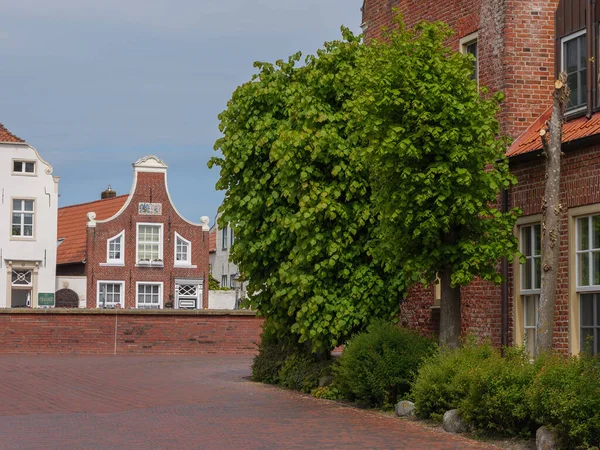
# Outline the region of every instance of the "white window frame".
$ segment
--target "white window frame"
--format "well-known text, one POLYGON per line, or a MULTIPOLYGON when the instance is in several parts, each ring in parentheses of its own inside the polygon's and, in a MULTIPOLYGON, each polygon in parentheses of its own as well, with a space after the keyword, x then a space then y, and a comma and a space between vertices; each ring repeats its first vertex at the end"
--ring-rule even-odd
MULTIPOLYGON (((561 72, 565 71, 565 53, 564 49, 565 47, 565 43, 586 34, 586 28, 577 32, 571 34, 562 38, 560 44, 560 62, 561 72)), ((582 106, 572 109, 567 109, 566 114, 568 115, 586 110, 587 108, 587 98, 586 96, 586 102, 582 106)), ((590 49, 585 50, 589 53, 590 49)), ((587 96, 587 93, 583 95, 587 96)))
POLYGON ((476 73, 475 82, 479 83, 479 49, 478 32, 475 32, 463 37, 459 41, 459 48, 461 53, 467 54, 467 47, 473 43, 477 43, 477 54, 475 66, 476 73))
POLYGON ((577 292, 600 292, 600 284, 593 284, 593 257, 594 253, 600 253, 600 247, 596 248, 592 248, 592 217, 599 217, 600 220, 600 214, 592 214, 575 217, 575 265, 576 271, 575 275, 577 292), (588 231, 588 249, 584 250, 579 250, 579 228, 578 224, 581 219, 587 219, 588 231), (583 285, 580 283, 579 274, 580 259, 578 255, 587 254, 589 259, 588 276, 589 284, 583 285))
POLYGON ((174 247, 174 266, 183 266, 192 267, 192 257, 191 259, 192 251, 192 245, 191 241, 186 239, 182 236, 179 233, 175 232, 174 247), (187 245, 187 260, 177 260, 177 240, 180 239, 187 245))
POLYGON ((223 288, 227 288, 228 280, 228 275, 224 274, 220 276, 222 277, 221 278, 220 287, 223 288))
POLYGON ((138 222, 136 225, 136 265, 164 265, 163 261, 164 233, 164 224, 160 223, 154 223, 138 222), (157 260, 140 261, 139 249, 140 241, 139 239, 140 235, 140 226, 150 226, 159 227, 159 235, 160 239, 158 245, 158 256, 157 260))
POLYGON ((228 248, 228 231, 229 227, 227 226, 225 226, 221 231, 221 249, 223 250, 227 250, 228 248))
MULTIPOLYGON (((11 201, 10 206, 11 210, 10 219, 9 235, 11 240, 35 240, 37 227, 36 226, 36 216, 37 218, 36 207, 37 203, 35 198, 13 197, 9 200, 11 201), (27 236, 23 234, 25 223, 24 225, 23 214, 32 214, 32 236, 27 236), (25 201, 33 201, 33 211, 20 210, 14 211, 14 201, 26 202, 25 201), (21 215, 21 235, 12 235, 13 227, 13 215, 16 213, 21 215)), ((21 207, 23 207, 24 203, 21 203, 21 207)))
POLYGON ((11 171, 13 175, 22 176, 37 176, 37 167, 38 165, 36 160, 20 159, 12 159, 11 164, 11 171), (24 169, 26 169, 26 164, 29 163, 33 163, 34 167, 34 168, 33 172, 28 172, 24 169), (14 164, 16 163, 19 162, 23 164, 22 169, 21 171, 16 171, 14 168, 14 164))
POLYGON ((125 282, 120 280, 97 280, 96 301, 96 308, 102 308, 102 305, 100 295, 101 289, 101 285, 104 284, 120 285, 121 290, 120 293, 120 301, 113 304, 119 304, 121 308, 125 308, 125 282))
POLYGON ((541 236, 539 236, 540 242, 540 255, 534 255, 534 239, 538 237, 536 234, 536 225, 542 225, 539 223, 522 224, 519 228, 519 245, 521 253, 523 254, 526 260, 531 260, 531 272, 532 288, 525 288, 523 285, 525 278, 523 275, 526 268, 526 264, 520 264, 520 276, 521 284, 520 291, 521 295, 539 295, 541 291, 541 236), (531 256, 525 256, 525 252, 522 246, 524 242, 524 231, 530 228, 532 236, 531 243, 533 248, 530 250, 531 256), (536 273, 535 260, 539 258, 540 264, 540 271, 539 275, 536 273), (538 275, 540 278, 540 288, 535 287, 538 275))
POLYGON ((143 308, 145 307, 140 308, 139 300, 140 288, 141 285, 146 285, 159 286, 158 298, 159 298, 159 309, 164 309, 164 295, 163 282, 141 281, 136 281, 136 308, 141 309, 153 309, 151 308, 143 308))
POLYGON ((121 232, 111 238, 107 239, 106 258, 106 263, 101 263, 100 265, 124 266, 125 229, 121 231, 121 232), (110 246, 111 242, 116 240, 120 238, 120 258, 110 258, 110 246))

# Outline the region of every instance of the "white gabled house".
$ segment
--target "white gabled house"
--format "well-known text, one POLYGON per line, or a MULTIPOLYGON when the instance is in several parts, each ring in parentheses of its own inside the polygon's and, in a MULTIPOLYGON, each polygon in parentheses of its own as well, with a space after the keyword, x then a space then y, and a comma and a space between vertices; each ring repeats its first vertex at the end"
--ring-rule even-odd
POLYGON ((41 158, 37 150, 10 132, 0 123, 0 307, 23 307, 54 306, 57 239, 58 178, 52 175, 52 166, 41 158))

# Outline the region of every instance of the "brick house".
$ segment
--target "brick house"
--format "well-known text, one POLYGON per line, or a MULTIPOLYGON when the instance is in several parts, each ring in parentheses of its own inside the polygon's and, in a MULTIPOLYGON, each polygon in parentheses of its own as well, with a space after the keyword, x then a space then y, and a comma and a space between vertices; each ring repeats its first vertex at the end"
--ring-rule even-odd
MULTIPOLYGON (((464 0, 441 3, 431 0, 365 0, 363 8, 363 29, 367 39, 381 37, 381 26, 392 26, 393 8, 398 8, 409 27, 421 20, 442 20, 456 30, 448 45, 460 51, 475 54, 477 61, 475 72, 480 84, 507 95, 499 116, 502 132, 516 140, 507 151, 512 173, 518 178, 518 185, 501 196, 507 207, 519 207, 523 212, 515 231, 526 259, 522 266, 517 260, 500 264, 507 280, 503 286, 478 281, 461 289, 463 334, 473 334, 489 338, 497 345, 525 345, 531 349, 534 342, 540 274, 540 230, 545 161, 541 151, 539 131, 549 117, 553 82, 559 72, 565 70, 568 74, 571 97, 564 126, 561 191, 562 214, 558 296, 556 305, 554 346, 562 352, 576 354, 586 347, 586 342, 592 341, 594 353, 600 353, 600 235, 600 103, 600 91, 594 81, 598 76, 597 39, 600 21, 600 10, 592 0, 564 0, 530 1, 464 0)), ((401 307, 402 324, 435 332, 439 324, 435 287, 412 286, 408 299, 401 307)))
MULTIPOLYGON (((81 214, 88 219, 83 228, 70 235, 71 245, 75 246, 68 252, 72 254, 71 273, 77 272, 83 263, 86 286, 87 307, 114 308, 141 308, 160 309, 169 307, 191 309, 208 308, 209 238, 208 217, 202 217, 200 225, 190 222, 181 216, 172 203, 167 186, 167 165, 155 156, 147 156, 133 163, 134 177, 132 189, 128 196, 110 197, 97 202, 76 206, 76 211, 59 218, 64 231, 68 225, 68 217, 77 214, 79 227, 81 214), (83 247, 80 232, 86 233, 83 247)), ((65 274, 69 261, 64 258, 59 260, 64 266, 60 273, 65 274)), ((70 241, 68 233, 61 247, 70 241)))

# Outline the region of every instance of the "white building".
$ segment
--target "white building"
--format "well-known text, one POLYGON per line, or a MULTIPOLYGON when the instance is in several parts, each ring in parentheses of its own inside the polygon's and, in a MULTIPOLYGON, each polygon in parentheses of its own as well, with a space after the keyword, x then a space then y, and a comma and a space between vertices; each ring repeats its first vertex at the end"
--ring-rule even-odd
POLYGON ((52 176, 52 166, 42 159, 36 149, 8 131, 4 126, 0 123, 0 275, 0 307, 39 306, 54 306, 57 241, 58 177, 52 176))

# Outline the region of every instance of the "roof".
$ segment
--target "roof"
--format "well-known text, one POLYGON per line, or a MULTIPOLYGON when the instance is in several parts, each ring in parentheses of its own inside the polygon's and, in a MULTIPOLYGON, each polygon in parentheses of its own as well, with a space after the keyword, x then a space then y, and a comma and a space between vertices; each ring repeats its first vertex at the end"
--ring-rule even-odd
POLYGON ((209 252, 212 253, 212 252, 216 252, 217 232, 217 231, 216 227, 213 227, 209 234, 209 252))
POLYGON ((1 122, 0 125, 0 142, 20 143, 24 143, 25 141, 11 133, 1 122))
MULTIPOLYGON (((511 157, 522 154, 533 152, 542 148, 539 132, 542 127, 544 127, 546 122, 550 120, 552 108, 548 108, 521 136, 515 140, 507 152, 507 156, 511 157)), ((562 142, 565 143, 600 134, 600 112, 591 115, 593 116, 589 119, 585 116, 574 119, 564 123, 563 128, 562 142)))
POLYGON ((81 263, 85 261, 86 257, 86 240, 87 212, 96 212, 96 220, 102 220, 110 218, 120 210, 128 198, 128 194, 101 200, 63 207, 58 209, 58 240, 64 239, 57 249, 57 264, 81 263))

